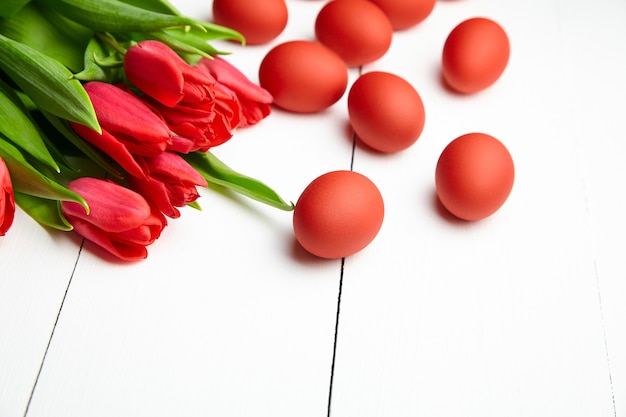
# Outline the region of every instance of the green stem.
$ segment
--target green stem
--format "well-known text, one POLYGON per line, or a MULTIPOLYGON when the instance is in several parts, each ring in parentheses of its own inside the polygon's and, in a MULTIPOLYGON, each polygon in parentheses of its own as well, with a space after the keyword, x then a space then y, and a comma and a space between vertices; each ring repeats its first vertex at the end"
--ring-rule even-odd
POLYGON ((100 39, 105 42, 118 52, 123 55, 125 55, 127 51, 127 49, 120 45, 115 38, 108 34, 103 32, 96 32, 95 35, 100 39))

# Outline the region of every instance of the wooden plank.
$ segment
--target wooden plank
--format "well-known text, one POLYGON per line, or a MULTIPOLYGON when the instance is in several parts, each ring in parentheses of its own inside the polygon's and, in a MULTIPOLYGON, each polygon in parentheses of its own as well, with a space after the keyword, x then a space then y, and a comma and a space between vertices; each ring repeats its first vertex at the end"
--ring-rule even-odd
POLYGON ((0 389, 0 416, 13 416, 22 415, 26 407, 42 361, 80 249, 81 239, 61 232, 45 230, 18 208, 13 225, 6 235, 0 239, 0 389))
POLYGON ((568 46, 569 66, 577 67, 580 73, 589 74, 589 78, 576 80, 577 94, 585 100, 573 99, 571 104, 577 116, 572 119, 574 133, 573 138, 580 143, 580 168, 584 174, 584 186, 586 193, 586 208, 590 217, 589 232, 593 244, 592 253, 598 285, 598 294, 606 335, 606 346, 617 416, 626 414, 626 317, 626 265, 624 237, 626 222, 623 215, 626 209, 626 190, 623 183, 626 178, 626 144, 623 139, 625 131, 623 119, 623 110, 626 106, 626 85, 623 75, 626 71, 626 54, 619 52, 623 48, 620 40, 626 36, 626 28, 623 24, 626 13, 626 6, 623 2, 613 1, 598 7, 580 4, 575 8, 564 8, 567 14, 567 32, 573 37, 568 46))
MULTIPOLYGON (((62 414, 66 416, 99 415, 131 416, 141 414, 156 416, 180 413, 187 415, 291 415, 304 409, 313 416, 326 411, 340 268, 340 261, 318 261, 299 251, 291 235, 291 215, 209 189, 201 199, 203 211, 185 210, 181 218, 171 222, 145 262, 132 265, 120 265, 98 257, 89 246, 83 253, 28 415, 62 414)), ((304 135, 297 154, 301 164, 324 157, 315 143, 304 135)), ((302 169, 289 176, 268 175, 280 185, 285 177, 291 185, 304 180, 302 169)), ((259 158, 247 165, 260 171, 267 161, 259 158)), ((326 159, 338 163, 341 151, 326 159)), ((284 133, 281 141, 294 141, 284 133)), ((282 173, 283 167, 276 167, 274 174, 282 173)), ((277 115, 274 123, 284 124, 277 115)), ((258 140, 273 140, 259 135, 258 140)), ((266 142, 266 148, 277 149, 266 142)))
MULTIPOLYGON (((70 280, 81 240, 70 234, 47 233, 20 212, 10 236, 0 239, 0 314, 7 319, 0 320, 0 415, 22 415, 29 403, 28 416, 58 415, 69 416, 326 416, 333 359, 331 416, 398 416, 622 416, 626 406, 625 318, 624 209, 624 126, 620 121, 626 89, 622 51, 624 3, 608 0, 596 5, 560 0, 515 3, 477 0, 470 2, 439 1, 430 18, 419 27, 396 34, 391 52, 364 71, 379 69, 397 73, 414 83, 426 103, 427 127, 416 146, 398 155, 379 155, 357 146, 354 169, 374 179, 385 198, 387 214, 380 234, 370 247, 345 261, 340 289, 341 262, 315 259, 303 252, 293 240, 290 215, 214 188, 202 191, 202 211, 184 209, 182 218, 172 221, 146 261, 129 265, 115 262, 88 243, 70 280), (437 205, 433 187, 434 166, 443 147, 456 136, 469 131, 484 131, 498 137, 508 146, 516 162, 517 180, 509 201, 494 217, 478 223, 458 222, 437 205), (460 19, 480 14, 499 19, 512 37, 513 54, 509 68, 498 84, 478 96, 462 97, 445 92, 438 80, 438 58, 444 37, 460 19), (332 358, 338 290, 342 289, 337 355, 332 358), (39 379, 37 375, 62 302, 63 306, 39 379)), ((216 153, 234 168, 265 181, 287 199, 295 200, 307 183, 322 172, 350 167, 352 146, 346 122, 345 98, 331 110, 317 115, 294 115, 279 111, 252 129, 242 130, 216 153)), ((278 41, 312 37, 312 19, 324 2, 290 0, 290 26, 278 41)), ((235 53, 228 58, 254 80, 259 62, 271 45, 241 48, 225 43, 235 53)), ((209 17, 210 3, 177 1, 186 14, 209 17)))
MULTIPOLYGON (((341 264, 339 260, 323 261, 305 254, 294 241, 291 226, 291 215, 232 194, 213 188, 202 191, 202 211, 185 209, 181 218, 171 221, 162 237, 151 248, 147 261, 131 265, 119 264, 103 257, 89 244, 81 257, 29 411, 29 417, 43 415, 84 416, 165 416, 178 415, 263 416, 324 415, 327 408, 341 264)), ((349 169, 352 147, 343 123, 327 124, 328 118, 342 120, 344 106, 338 105, 324 114, 295 116, 278 110, 256 127, 239 130, 233 139, 214 152, 234 169, 265 181, 286 198, 295 201, 308 182, 330 169, 349 169)), ((229 59, 256 82, 255 69, 270 46, 240 48, 227 43, 235 52, 229 59)), ((310 37, 311 29, 294 18, 284 37, 310 37)), ((195 2, 195 13, 200 16, 210 3, 195 2)))
MULTIPOLYGON (((583 125, 590 131, 604 119, 610 83, 623 102, 624 77, 609 76, 605 90, 592 88, 602 69, 614 62, 609 56, 592 72, 576 63, 593 59, 594 44, 606 52, 619 50, 623 5, 608 1, 599 7, 561 2, 438 2, 433 15, 422 26, 395 36, 393 50, 365 71, 380 69, 398 73, 409 79, 424 96, 428 126, 416 146, 403 154, 386 157, 359 150, 354 168, 366 173, 380 185, 387 204, 387 215, 380 235, 370 248, 346 261, 334 378, 331 415, 394 416, 435 415, 508 416, 615 416, 612 395, 622 389, 623 316, 617 317, 623 306, 603 293, 605 322, 600 312, 597 276, 605 283, 600 267, 624 278, 623 259, 615 248, 594 258, 588 202, 589 174, 582 167, 588 149, 594 146, 592 138, 576 139, 583 125), (497 136, 508 146, 516 162, 516 184, 509 200, 497 215, 478 223, 462 223, 445 214, 434 198, 434 166, 443 147, 458 135, 478 130, 497 136), (512 40, 512 56, 508 69, 497 85, 477 96, 463 97, 447 94, 437 80, 440 51, 448 31, 463 19, 479 14, 500 20, 512 40), (610 369, 605 348, 605 326, 612 360, 610 369), (578 87, 582 84, 594 89, 592 95, 578 87), (590 25, 607 25, 603 30, 593 31, 590 25), (590 106, 598 106, 592 116, 584 110, 590 106)), ((609 177, 608 173, 597 178, 607 191, 623 186, 624 175, 609 177)), ((607 220, 602 233, 621 237, 626 230, 622 222, 607 220)), ((623 124, 608 128, 613 138, 623 136, 623 124)), ((615 394, 619 409, 623 393, 615 394)))

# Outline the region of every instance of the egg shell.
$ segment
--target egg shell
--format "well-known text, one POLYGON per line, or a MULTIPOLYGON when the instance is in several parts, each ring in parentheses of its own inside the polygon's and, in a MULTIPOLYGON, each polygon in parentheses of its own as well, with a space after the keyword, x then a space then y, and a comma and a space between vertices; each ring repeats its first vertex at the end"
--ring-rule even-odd
POLYGON ((288 10, 285 0, 214 0, 212 7, 214 23, 233 29, 241 33, 245 38, 247 44, 254 45, 264 44, 274 39, 280 35, 286 27, 288 20, 288 10))
POLYGON ((513 186, 515 174, 513 159, 504 144, 494 137, 483 133, 468 133, 457 138, 447 145, 440 156, 436 168, 435 179, 437 195, 442 204, 447 210, 458 218, 470 221, 483 219, 493 214, 504 204, 511 192, 513 186))
POLYGON ((372 242, 381 228, 384 216, 384 203, 380 191, 372 181, 362 174, 352 171, 340 170, 326 173, 313 180, 304 190, 296 203, 293 214, 293 226, 295 237, 302 247, 312 254, 322 258, 336 259, 349 256, 362 250, 372 242))
POLYGON ((395 30, 402 30, 410 28, 424 21, 432 12, 436 4, 436 0, 369 0, 380 8, 386 14, 395 30))
POLYGON ((503 73, 507 66, 510 54, 510 45, 508 37, 503 28, 493 20, 481 17, 476 17, 464 21, 457 25, 449 34, 444 44, 442 56, 442 76, 449 87, 458 92, 468 94, 478 92, 487 88, 496 82, 503 73))
POLYGON ((315 33, 317 40, 337 53, 349 67, 354 67, 370 63, 382 57, 388 50, 391 44, 393 33, 393 28, 388 18, 380 8, 368 0, 334 0, 329 2, 319 11, 315 23, 315 33))
POLYGON ((329 107, 340 99, 346 91, 348 83, 348 71, 346 66, 338 55, 328 48, 318 42, 303 40, 294 40, 277 45, 267 53, 260 64, 259 73, 259 82, 274 98, 275 105, 289 111, 301 113, 309 113, 321 111, 329 107))
POLYGON ((405 150, 416 142, 421 135, 425 124, 425 109, 420 95, 411 84, 404 79, 394 74, 380 71, 373 71, 362 75, 353 83, 348 95, 348 112, 351 125, 360 140, 371 148, 381 152, 390 153, 405 150))

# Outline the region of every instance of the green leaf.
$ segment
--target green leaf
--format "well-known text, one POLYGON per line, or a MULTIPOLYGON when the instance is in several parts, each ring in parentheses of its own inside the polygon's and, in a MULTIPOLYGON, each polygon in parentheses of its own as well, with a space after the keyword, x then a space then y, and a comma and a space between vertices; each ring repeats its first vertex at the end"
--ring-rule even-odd
MULTIPOLYGON (((58 148, 56 141, 49 138, 40 126, 40 131, 42 131, 42 138, 48 149, 50 153, 60 167, 60 171, 57 171, 57 173, 68 171, 75 173, 79 173, 79 170, 70 164, 71 163, 67 160, 67 156, 58 148)), ((56 139, 57 135, 54 136, 56 139)))
POLYGON ((117 178, 122 178, 121 172, 110 163, 97 148, 94 147, 76 134, 66 121, 46 112, 42 112, 42 113, 48 121, 56 130, 59 133, 87 157, 110 174, 117 178))
POLYGON ((73 75, 78 79, 82 81, 99 81, 113 84, 122 81, 123 77, 123 57, 118 56, 117 52, 106 47, 97 36, 93 36, 89 42, 84 52, 84 69, 80 72, 73 75))
POLYGON ((173 5, 166 0, 120 0, 125 3, 151 11, 160 13, 180 16, 181 14, 173 5))
POLYGON ((6 164, 10 174, 14 190, 26 194, 47 199, 77 202, 84 206, 87 211, 88 209, 87 203, 81 196, 42 174, 29 164, 17 148, 6 141, 0 138, 0 155, 6 164))
POLYGON ((207 40, 223 39, 224 40, 237 40, 241 42, 239 43, 245 44, 245 37, 240 33, 232 29, 219 25, 208 22, 201 22, 202 28, 205 33, 204 38, 207 40))
POLYGON ((19 192, 14 192, 15 203, 31 217, 41 224, 62 231, 69 231, 73 230, 73 226, 69 223, 61 211, 59 201, 41 198, 19 192))
POLYGON ((230 29, 202 22, 203 30, 196 27, 186 28, 169 28, 147 34, 147 36, 160 40, 179 52, 190 53, 197 53, 201 51, 200 55, 208 55, 226 54, 229 52, 220 51, 214 48, 210 43, 213 40, 236 40, 245 45, 245 39, 240 33, 230 29), (190 48, 198 50, 195 52, 190 51, 190 48))
POLYGON ((37 128, 25 111, 26 111, 19 98, 12 89, 0 81, 0 120, 6 120, 12 122, 0 124, 0 133, 37 160, 58 172, 59 172, 59 167, 46 146, 37 128))
POLYGON ((28 96, 23 92, 19 90, 14 90, 14 91, 17 95, 22 103, 25 109, 29 112, 34 112, 39 110, 35 104, 29 96, 28 96))
POLYGON ((197 210, 200 211, 202 210, 201 205, 197 202, 199 201, 195 201, 187 204, 187 206, 188 206, 197 210))
POLYGON ((183 54, 190 54, 197 55, 208 58, 211 58, 213 54, 217 53, 218 51, 202 40, 198 42, 195 38, 178 37, 174 32, 162 30, 164 31, 151 32, 149 35, 150 38, 158 40, 177 52, 183 54))
POLYGON ((225 187, 253 199, 276 208, 286 211, 291 211, 294 207, 293 202, 287 203, 273 190, 263 183, 255 179, 239 173, 231 169, 210 152, 196 152, 183 156, 208 182, 225 187))
MULTIPOLYGON (((75 174, 81 171, 73 161, 79 161, 83 159, 87 159, 84 154, 69 142, 62 133, 51 124, 41 112, 36 112, 31 115, 33 120, 36 124, 43 140, 50 153, 60 167, 61 171, 53 174, 56 175, 70 173, 75 174)), ((96 166, 90 159, 90 165, 96 166)))
POLYGON ((51 25, 55 26, 56 29, 65 36, 69 38, 73 38, 75 42, 79 42, 81 45, 85 45, 93 35, 94 31, 77 22, 67 18, 59 13, 40 3, 35 0, 37 5, 41 10, 41 14, 49 20, 51 25))
POLYGON ((62 29, 64 21, 59 15, 49 10, 44 11, 34 3, 29 3, 10 19, 0 21, 0 33, 14 40, 27 45, 57 60, 73 71, 81 70, 83 63, 83 51, 89 39, 79 32, 65 33, 62 29))
POLYGON ((87 27, 94 31, 118 33, 131 32, 148 32, 167 27, 188 26, 197 26, 199 23, 193 19, 187 17, 155 12, 117 0, 38 0, 38 1, 70 19, 87 27))
POLYGON ((10 19, 23 7, 31 1, 29 0, 3 0, 2 6, 0 9, 0 18, 10 19))
POLYGON ((74 79, 71 72, 60 62, 24 44, 0 35, 0 67, 24 92, 41 109, 47 111, 62 118, 83 124, 95 130, 100 131, 98 120, 90 100, 80 81, 74 79))
MULTIPOLYGON (((187 44, 194 45, 199 49, 211 53, 204 48, 198 46, 198 42, 206 42, 211 40, 222 39, 237 40, 245 44, 245 39, 242 34, 232 29, 212 23, 203 21, 196 21, 197 25, 190 27, 178 27, 174 29, 178 32, 170 35, 177 38, 181 41, 185 41, 185 38, 196 38, 187 44)), ((166 0, 120 0, 125 3, 155 12, 180 16, 183 14, 170 3, 166 0)))

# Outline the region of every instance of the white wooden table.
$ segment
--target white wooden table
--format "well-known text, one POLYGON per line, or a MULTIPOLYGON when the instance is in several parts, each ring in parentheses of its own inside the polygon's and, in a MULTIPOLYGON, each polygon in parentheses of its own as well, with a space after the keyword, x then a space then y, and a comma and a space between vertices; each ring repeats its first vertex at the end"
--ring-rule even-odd
MULTIPOLYGON (((296 115, 278 110, 256 127, 242 131, 214 152, 233 168, 265 181, 293 202, 312 179, 330 170, 351 168, 370 177, 381 188, 387 212, 381 233, 367 249, 342 261, 316 259, 299 248, 292 235, 291 215, 215 188, 202 190, 202 211, 184 208, 181 219, 171 221, 145 261, 132 264, 117 263, 74 235, 45 230, 20 211, 8 235, 0 239, 0 417, 135 417, 139 416, 300 417, 491 417, 626 417, 626 100, 626 3, 622 0, 440 0, 427 20, 413 29, 395 34, 391 50, 375 64, 350 71, 351 82, 362 72, 378 69, 393 72, 410 81, 422 95, 427 113, 424 134, 410 150, 394 155, 378 155, 353 145, 347 129, 346 97, 327 111, 313 115, 296 115), (434 194, 434 168, 440 152, 455 136, 478 130, 498 137, 509 148, 516 165, 516 181, 510 199, 493 217, 474 223, 455 221, 437 206, 434 194), (440 52, 446 36, 458 22, 479 15, 496 19, 509 33, 513 52, 507 70, 495 86, 480 94, 464 97, 447 93, 439 81, 440 52)), ((256 82, 259 62, 273 44, 297 38, 313 39, 313 20, 325 1, 288 0, 290 20, 286 31, 271 44, 241 48, 230 43, 231 61, 256 82)), ((173 3, 193 18, 210 18, 210 1, 178 0, 173 3)))

